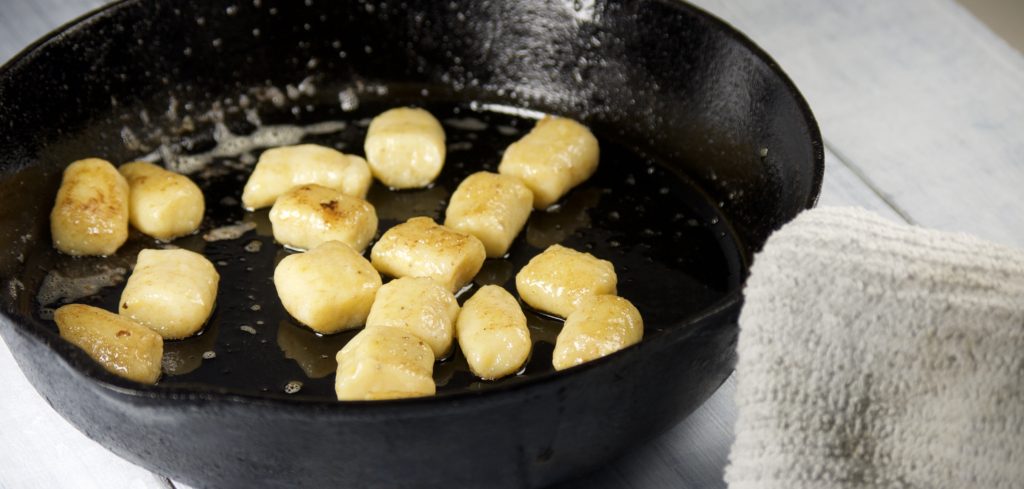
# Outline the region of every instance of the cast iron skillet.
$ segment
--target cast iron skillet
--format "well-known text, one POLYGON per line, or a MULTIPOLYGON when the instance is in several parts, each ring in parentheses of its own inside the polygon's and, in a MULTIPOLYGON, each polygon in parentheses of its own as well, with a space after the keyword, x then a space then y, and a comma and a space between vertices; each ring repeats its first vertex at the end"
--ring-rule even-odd
MULTIPOLYGON (((86 434, 123 457, 159 473, 202 487, 542 487, 591 469, 682 420, 719 386, 733 368, 741 285, 750 256, 774 230, 816 201, 823 171, 822 140, 808 107, 775 62, 739 33, 698 9, 675 1, 353 2, 247 0, 243 2, 122 1, 85 17, 33 45, 0 70, 0 275, 3 281, 1 334, 28 378, 54 408, 86 434), (47 218, 64 165, 93 154, 121 163, 166 143, 181 153, 207 151, 226 129, 240 135, 270 124, 348 120, 345 132, 318 138, 359 153, 360 119, 390 105, 422 104, 449 118, 473 117, 449 123, 450 160, 437 188, 449 190, 464 174, 495 165, 501 146, 529 127, 529 121, 499 113, 518 107, 579 118, 602 139, 602 167, 595 179, 568 196, 564 207, 585 223, 561 238, 613 258, 620 270, 620 292, 650 316, 642 344, 561 374, 540 368, 503 383, 473 383, 456 368, 436 398, 367 403, 340 403, 329 400, 329 382, 312 379, 298 396, 280 392, 282 361, 251 357, 278 349, 244 338, 221 319, 216 339, 224 369, 200 367, 193 376, 169 377, 156 386, 139 386, 106 373, 55 333, 36 296, 53 267, 88 268, 102 262, 61 257, 51 250, 47 218)), ((215 172, 202 178, 210 210, 205 227, 248 219, 231 202, 241 184, 215 172)), ((225 257, 223 284, 259 282, 259 274, 225 260, 250 238, 219 248, 194 236, 180 242, 225 257)), ((242 313, 243 291, 222 286, 217 313, 227 319, 242 313)), ((416 193, 395 195, 378 188, 370 193, 397 210, 421 204, 416 193)), ((514 267, 540 250, 538 242, 521 236, 509 259, 514 267)), ((530 218, 540 237, 562 229, 556 212, 530 218)), ((128 266, 135 250, 156 244, 136 235, 113 262, 128 266)), ((531 366, 549 361, 550 345, 537 344, 531 366)), ((118 287, 82 300, 108 306, 118 287)), ((437 204, 416 210, 437 217, 447 193, 437 204)), ((263 228, 248 236, 274 249, 263 228)), ((531 313, 531 328, 544 331, 544 318, 531 313)), ((229 157, 212 165, 237 164, 229 157)))

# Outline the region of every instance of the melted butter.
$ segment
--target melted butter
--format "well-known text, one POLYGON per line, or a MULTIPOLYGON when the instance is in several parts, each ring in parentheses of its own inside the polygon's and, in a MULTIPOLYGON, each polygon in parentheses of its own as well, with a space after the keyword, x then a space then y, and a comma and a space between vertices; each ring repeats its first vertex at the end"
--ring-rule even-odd
POLYGON ((36 297, 40 307, 39 313, 42 318, 51 319, 55 306, 71 303, 98 293, 104 288, 119 285, 125 281, 127 270, 121 267, 99 264, 89 274, 74 276, 65 274, 57 270, 50 270, 44 278, 36 297))
MULTIPOLYGON (((196 154, 184 154, 182 144, 163 144, 154 151, 139 158, 143 161, 155 162, 162 161, 169 170, 184 174, 192 174, 202 171, 215 161, 222 158, 239 158, 255 150, 274 147, 296 145, 308 136, 332 134, 345 130, 348 125, 345 121, 328 121, 305 126, 289 125, 274 125, 258 126, 252 133, 245 135, 235 135, 222 123, 217 123, 214 128, 213 137, 217 144, 210 150, 196 154)), ((256 161, 250 157, 245 157, 243 163, 256 161)))

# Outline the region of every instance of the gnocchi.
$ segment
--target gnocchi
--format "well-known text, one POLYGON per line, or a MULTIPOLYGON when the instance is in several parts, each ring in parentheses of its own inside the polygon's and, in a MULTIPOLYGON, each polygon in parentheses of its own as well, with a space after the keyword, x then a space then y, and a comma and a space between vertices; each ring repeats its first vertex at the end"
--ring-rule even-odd
POLYGON ((309 184, 293 188, 277 199, 269 214, 274 237, 277 241, 287 246, 298 249, 309 249, 327 241, 341 241, 356 251, 361 253, 377 232, 378 220, 374 207, 363 199, 347 195, 340 191, 314 184, 309 184))
POLYGON ((452 195, 446 213, 445 226, 477 237, 484 245, 488 257, 494 258, 503 256, 525 224, 532 210, 533 194, 518 178, 486 172, 479 172, 471 175, 463 181, 452 195))
POLYGON ((472 372, 483 380, 492 380, 513 374, 524 365, 530 354, 532 343, 525 316, 515 298, 503 288, 493 285, 481 287, 464 305, 456 323, 456 331, 460 348, 463 353, 472 372))
POLYGON ((389 187, 397 189, 419 188, 427 186, 436 179, 444 165, 446 152, 444 131, 439 121, 427 111, 419 108, 395 108, 380 114, 371 121, 364 144, 364 149, 371 171, 376 178, 389 187))
POLYGON ((187 177, 167 170, 148 162, 133 162, 121 166, 119 170, 130 186, 129 211, 129 218, 131 225, 145 234, 160 240, 168 241, 174 238, 195 232, 200 226, 205 210, 204 196, 198 186, 187 177))
POLYGON ((274 273, 274 284, 283 306, 294 318, 319 333, 330 334, 358 327, 364 324, 382 281, 380 275, 363 256, 344 243, 337 241, 327 241, 304 253, 295 254, 285 257, 277 266, 274 273))
POLYGON ((516 276, 516 287, 521 298, 533 308, 565 318, 575 310, 583 299, 590 296, 616 293, 617 278, 613 265, 608 261, 597 258, 590 254, 564 247, 556 244, 549 247, 543 252, 530 260, 516 276))
POLYGON ((146 249, 139 252, 135 267, 125 286, 120 298, 119 311, 121 315, 152 329, 165 339, 179 339, 191 336, 198 332, 208 320, 214 308, 220 277, 212 263, 200 254, 182 249, 146 249))
POLYGON ((436 386, 432 376, 434 356, 429 346, 421 339, 404 329, 389 327, 365 328, 343 347, 336 355, 338 365, 335 381, 335 389, 338 400, 377 400, 429 396, 435 394, 436 386))
POLYGON ((163 340, 159 334, 129 319, 96 307, 78 304, 70 304, 58 308, 53 314, 62 338, 79 347, 108 371, 121 377, 141 383, 154 384, 160 376, 163 351, 163 340))
POLYGON ((50 217, 51 234, 54 246, 63 253, 76 256, 97 255, 112 255, 127 240, 129 216, 129 184, 111 163, 96 157, 73 162, 65 169, 50 217))
POLYGON ((433 278, 450 291, 457 291, 469 282, 481 268, 486 257, 484 245, 474 236, 462 233, 437 224, 429 217, 415 217, 386 231, 373 247, 371 253, 372 265, 382 273, 395 277, 416 276, 433 278))
POLYGON ((421 277, 403 277, 391 281, 380 288, 373 304, 366 322, 366 328, 385 327, 394 327, 404 329, 422 339, 430 347, 437 360, 446 357, 451 350, 453 339, 455 320, 459 313, 459 305, 452 293, 432 279, 421 277))
POLYGON ((280 196, 295 186, 312 183, 339 190, 347 195, 364 198, 372 182, 372 177, 366 161, 358 156, 345 154, 331 148, 311 144, 270 148, 263 152, 243 189, 242 202, 247 209, 253 210, 272 205, 280 196))
POLYGON ((544 209, 552 205, 570 190, 589 178, 597 170, 599 155, 598 142, 588 128, 570 119, 547 116, 540 120, 529 133, 506 149, 498 169, 500 174, 520 178, 533 193, 533 204, 535 209, 544 209))
POLYGON ((584 299, 578 308, 566 318, 565 324, 557 338, 552 360, 555 370, 561 370, 603 357, 637 343, 643 338, 643 323, 639 311, 626 299, 612 295, 599 295, 584 299))

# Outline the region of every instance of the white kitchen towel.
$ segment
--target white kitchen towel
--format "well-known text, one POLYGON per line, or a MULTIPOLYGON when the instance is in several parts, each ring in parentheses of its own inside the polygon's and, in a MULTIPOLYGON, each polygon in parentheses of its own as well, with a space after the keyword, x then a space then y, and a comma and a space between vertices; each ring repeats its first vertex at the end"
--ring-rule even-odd
POLYGON ((807 211, 773 235, 755 258, 745 291, 745 305, 740 318, 737 402, 739 415, 726 478, 732 489, 867 488, 1024 488, 1024 252, 965 235, 940 232, 890 222, 866 211, 847 208, 822 208, 807 211))

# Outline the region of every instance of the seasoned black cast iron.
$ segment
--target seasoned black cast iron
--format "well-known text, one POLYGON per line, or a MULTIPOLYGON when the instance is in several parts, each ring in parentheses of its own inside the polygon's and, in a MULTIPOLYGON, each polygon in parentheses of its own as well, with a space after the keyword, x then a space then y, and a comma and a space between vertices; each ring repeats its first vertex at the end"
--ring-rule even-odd
MULTIPOLYGON (((678 2, 469 1, 347 2, 124 1, 96 12, 36 44, 0 70, 0 220, 1 334, 31 382, 56 410, 89 436, 134 463, 199 487, 542 487, 584 472, 675 424, 704 401, 733 370, 741 285, 750 256, 775 229, 815 202, 824 168, 820 137, 809 109, 775 63, 739 33, 697 9, 678 2), (309 378, 281 351, 282 336, 322 342, 288 322, 266 278, 282 252, 267 234, 265 213, 245 214, 232 201, 242 188, 236 172, 196 174, 208 200, 206 227, 253 219, 261 226, 238 242, 205 242, 197 236, 175 242, 217 259, 223 279, 214 320, 201 338, 167 345, 183 355, 197 348, 217 349, 218 357, 188 374, 166 377, 158 386, 142 387, 109 375, 59 337, 36 297, 48 272, 111 263, 129 266, 138 248, 157 244, 136 235, 116 257, 75 259, 58 256, 49 245, 48 216, 64 165, 94 154, 120 163, 167 145, 180 153, 203 153, 227 130, 241 135, 269 125, 347 120, 346 129, 306 139, 360 153, 365 119, 389 105, 421 104, 448 121, 449 163, 434 190, 394 194, 376 186, 369 194, 387 227, 416 212, 440 218, 445 198, 466 173, 496 166, 502 148, 532 125, 516 107, 576 117, 592 127, 602 143, 601 170, 567 197, 560 210, 534 214, 507 261, 489 261, 485 278, 510 286, 509 275, 551 240, 584 247, 617 263, 621 293, 643 310, 647 324, 642 344, 588 365, 557 374, 548 367, 556 323, 529 312, 531 329, 539 338, 525 375, 495 383, 475 382, 456 358, 438 366, 441 387, 436 398, 370 403, 338 403, 331 400, 331 377, 309 378), (267 319, 255 336, 239 332, 237 322, 267 319), (306 381, 300 394, 283 394, 280 385, 292 378, 306 381), (263 244, 261 253, 245 255, 241 247, 254 239, 263 244), (264 305, 258 314, 248 307, 252 300, 264 305)), ((119 286, 80 300, 111 308, 119 286)), ((238 158, 228 157, 210 168, 225 168, 238 158)))

